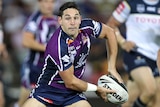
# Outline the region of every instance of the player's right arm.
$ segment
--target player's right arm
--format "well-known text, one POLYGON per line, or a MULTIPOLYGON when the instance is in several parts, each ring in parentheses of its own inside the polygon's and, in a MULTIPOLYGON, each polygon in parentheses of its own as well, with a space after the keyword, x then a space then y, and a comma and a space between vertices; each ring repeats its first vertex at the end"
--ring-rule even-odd
POLYGON ((80 92, 91 91, 96 91, 96 92, 103 100, 107 101, 106 93, 111 93, 115 92, 115 91, 102 87, 100 87, 96 85, 89 83, 80 79, 76 77, 75 77, 74 73, 74 69, 73 64, 71 67, 64 71, 60 71, 59 74, 64 82, 66 87, 70 89, 75 90, 80 92))
POLYGON ((40 51, 44 52, 46 48, 46 45, 42 44, 35 40, 34 35, 34 34, 30 32, 24 31, 23 33, 23 37, 22 42, 23 46, 32 50, 39 51, 40 51))
POLYGON ((114 28, 116 34, 118 45, 119 43, 120 47, 128 52, 132 50, 135 46, 134 42, 130 41, 127 41, 121 34, 119 30, 119 26, 126 21, 130 13, 130 7, 126 1, 122 1, 115 10, 112 15, 109 19, 107 23, 107 25, 113 28, 114 28))

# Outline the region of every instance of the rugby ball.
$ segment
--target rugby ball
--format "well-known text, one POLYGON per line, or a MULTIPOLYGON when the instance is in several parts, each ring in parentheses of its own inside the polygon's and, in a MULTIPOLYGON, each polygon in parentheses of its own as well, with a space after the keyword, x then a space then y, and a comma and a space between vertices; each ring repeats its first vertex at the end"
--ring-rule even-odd
POLYGON ((103 87, 117 91, 114 93, 107 94, 108 101, 115 104, 121 104, 125 103, 128 99, 129 95, 128 96, 128 92, 124 84, 120 83, 119 83, 117 79, 111 75, 102 75, 98 80, 97 84, 98 86, 103 87))

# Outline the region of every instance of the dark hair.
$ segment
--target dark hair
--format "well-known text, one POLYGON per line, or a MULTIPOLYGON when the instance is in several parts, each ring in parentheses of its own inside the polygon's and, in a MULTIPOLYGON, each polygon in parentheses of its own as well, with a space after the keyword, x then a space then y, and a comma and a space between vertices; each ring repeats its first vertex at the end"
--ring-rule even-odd
POLYGON ((64 10, 68 9, 69 8, 73 8, 79 11, 80 13, 80 10, 75 2, 67 2, 63 4, 59 9, 58 16, 60 16, 60 18, 63 14, 64 10))

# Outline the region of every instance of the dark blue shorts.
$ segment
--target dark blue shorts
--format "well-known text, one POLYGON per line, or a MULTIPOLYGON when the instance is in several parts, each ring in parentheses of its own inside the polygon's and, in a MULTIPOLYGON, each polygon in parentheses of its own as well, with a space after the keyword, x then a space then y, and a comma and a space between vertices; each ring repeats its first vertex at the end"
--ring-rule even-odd
POLYGON ((136 52, 132 52, 128 53, 129 52, 124 52, 124 57, 123 55, 124 61, 124 67, 126 71, 130 74, 131 70, 132 70, 139 67, 146 66, 150 67, 152 70, 154 77, 159 76, 160 75, 156 64, 156 61, 152 60, 141 54, 136 52))
POLYGON ((62 107, 73 104, 74 103, 81 100, 86 100, 86 96, 83 93, 75 91, 70 90, 69 92, 69 90, 59 89, 53 87, 48 85, 44 86, 40 85, 40 86, 32 90, 31 95, 30 93, 30 98, 34 98, 36 99, 47 106, 48 107, 62 107))
POLYGON ((29 64, 25 63, 22 65, 21 72, 21 82, 22 86, 23 86, 28 89, 33 89, 34 88, 36 83, 37 83, 38 78, 42 71, 43 67, 39 67, 29 64))

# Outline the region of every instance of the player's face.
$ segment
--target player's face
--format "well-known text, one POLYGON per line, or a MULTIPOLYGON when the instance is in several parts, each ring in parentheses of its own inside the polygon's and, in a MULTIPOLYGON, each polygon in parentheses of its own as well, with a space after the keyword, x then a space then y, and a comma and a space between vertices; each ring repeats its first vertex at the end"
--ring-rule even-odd
POLYGON ((54 0, 40 0, 39 3, 40 10, 42 13, 43 14, 47 16, 49 16, 53 14, 54 2, 54 0))
POLYGON ((73 8, 69 8, 65 10, 64 9, 62 17, 59 17, 59 22, 61 26, 65 33, 66 33, 70 36, 74 37, 75 38, 78 34, 79 28, 81 21, 81 17, 79 11, 73 8))

